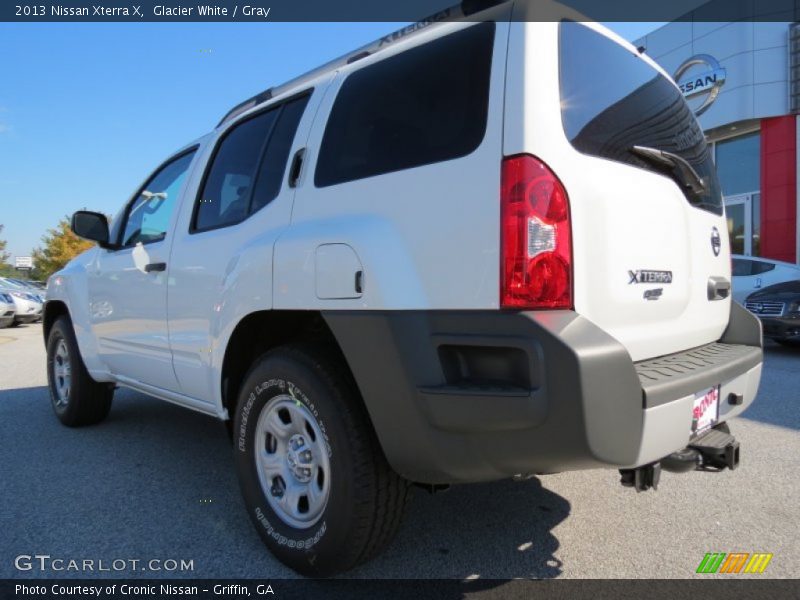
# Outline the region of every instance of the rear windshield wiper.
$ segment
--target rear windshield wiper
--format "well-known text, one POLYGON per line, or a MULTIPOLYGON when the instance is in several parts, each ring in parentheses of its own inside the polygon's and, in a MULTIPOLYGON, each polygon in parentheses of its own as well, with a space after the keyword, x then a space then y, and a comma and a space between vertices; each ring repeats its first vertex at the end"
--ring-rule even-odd
POLYGON ((658 166, 662 166, 668 168, 681 186, 690 192, 695 196, 701 196, 707 194, 708 190, 707 183, 697 173, 688 161, 676 154, 654 148, 642 146, 633 146, 630 151, 640 157, 658 166))

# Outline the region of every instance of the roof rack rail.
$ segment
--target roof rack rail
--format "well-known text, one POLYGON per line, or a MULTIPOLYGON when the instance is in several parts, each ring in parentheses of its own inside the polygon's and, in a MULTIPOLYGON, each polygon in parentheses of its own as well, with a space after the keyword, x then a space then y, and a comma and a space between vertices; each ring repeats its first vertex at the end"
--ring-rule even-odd
POLYGON ((406 26, 308 72, 285 83, 268 89, 237 105, 228 112, 216 126, 219 127, 237 116, 266 101, 285 92, 292 88, 297 87, 325 73, 362 59, 382 50, 396 42, 420 31, 434 24, 449 21, 455 21, 469 16, 475 13, 506 3, 511 4, 511 0, 464 0, 458 4, 444 9, 410 25, 406 26))
POLYGON ((273 88, 270 88, 238 104, 228 112, 218 124, 217 127, 232 119, 253 107, 270 99, 273 97, 273 88))

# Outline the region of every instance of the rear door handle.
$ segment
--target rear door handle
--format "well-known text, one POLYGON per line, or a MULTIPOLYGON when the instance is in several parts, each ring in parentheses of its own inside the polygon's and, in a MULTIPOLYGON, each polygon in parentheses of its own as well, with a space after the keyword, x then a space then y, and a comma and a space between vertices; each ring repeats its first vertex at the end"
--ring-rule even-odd
POLYGON ((722 300, 726 298, 730 295, 731 287, 730 281, 723 277, 710 277, 708 280, 707 289, 708 299, 709 301, 722 300))
POLYGON ((146 273, 155 272, 161 272, 165 271, 167 266, 165 262, 161 262, 157 263, 152 263, 145 265, 144 269, 146 273))
POLYGON ((289 174, 288 184, 290 188, 295 188, 301 175, 304 156, 305 152, 305 148, 300 148, 294 155, 290 169, 289 174))

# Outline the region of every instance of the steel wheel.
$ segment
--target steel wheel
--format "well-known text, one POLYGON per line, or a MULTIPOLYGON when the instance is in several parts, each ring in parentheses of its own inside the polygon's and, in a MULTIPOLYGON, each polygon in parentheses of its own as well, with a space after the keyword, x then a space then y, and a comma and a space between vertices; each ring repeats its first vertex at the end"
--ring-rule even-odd
POLYGON ((261 411, 256 428, 254 450, 260 484, 269 504, 281 520, 291 527, 308 528, 319 520, 327 504, 330 492, 330 462, 327 445, 316 419, 306 406, 289 395, 281 395, 273 398, 261 411))
POLYGON ((56 407, 63 408, 68 404, 71 384, 71 363, 68 349, 65 340, 59 340, 53 362, 53 380, 55 387, 56 394, 55 403, 56 407))

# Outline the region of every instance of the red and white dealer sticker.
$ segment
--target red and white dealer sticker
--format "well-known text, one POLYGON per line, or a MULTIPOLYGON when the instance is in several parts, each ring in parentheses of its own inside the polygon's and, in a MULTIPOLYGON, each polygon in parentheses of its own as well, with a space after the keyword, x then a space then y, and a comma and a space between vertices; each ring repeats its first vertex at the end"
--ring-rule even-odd
POLYGON ((715 386, 711 388, 695 394, 693 404, 692 433, 700 433, 710 428, 717 422, 719 415, 719 408, 720 386, 715 386))

